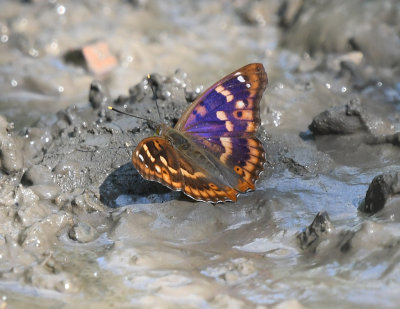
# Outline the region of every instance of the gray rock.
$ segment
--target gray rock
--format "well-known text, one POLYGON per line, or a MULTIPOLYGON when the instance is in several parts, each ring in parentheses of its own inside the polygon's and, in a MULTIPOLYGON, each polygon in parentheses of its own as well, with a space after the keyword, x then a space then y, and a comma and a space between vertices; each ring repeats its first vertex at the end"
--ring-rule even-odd
POLYGON ((315 117, 309 127, 309 128, 313 133, 315 135, 342 134, 350 134, 362 131, 367 131, 367 128, 364 122, 362 115, 362 111, 360 103, 357 101, 351 101, 350 103, 343 106, 336 106, 328 110, 321 113, 315 117))
POLYGON ((297 235, 297 240, 298 238, 300 244, 300 248, 304 250, 306 249, 310 251, 314 251, 323 238, 325 236, 332 232, 334 228, 330 220, 329 216, 327 212, 319 212, 314 219, 310 226, 307 227, 304 231, 297 235))
POLYGON ((400 172, 392 172, 376 176, 372 181, 368 189, 366 194, 365 201, 359 208, 359 210, 370 214, 373 214, 384 208, 386 203, 390 197, 400 194, 400 172))
POLYGON ((89 101, 94 109, 97 109, 101 107, 104 107, 111 101, 110 96, 105 86, 99 81, 94 80, 91 84, 90 86, 89 97, 89 101))

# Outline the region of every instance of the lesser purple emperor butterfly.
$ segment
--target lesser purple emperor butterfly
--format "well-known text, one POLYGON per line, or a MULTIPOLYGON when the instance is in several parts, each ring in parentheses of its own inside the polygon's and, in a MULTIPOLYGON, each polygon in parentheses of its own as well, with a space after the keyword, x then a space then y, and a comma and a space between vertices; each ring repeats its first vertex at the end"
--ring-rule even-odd
POLYGON ((159 136, 146 138, 141 141, 133 152, 132 161, 137 170, 145 179, 159 182, 173 190, 183 191, 187 195, 195 200, 213 202, 236 201, 238 194, 251 190, 255 190, 255 183, 263 169, 265 158, 265 152, 261 143, 255 136, 256 131, 260 123, 260 101, 268 81, 263 65, 259 63, 254 63, 245 66, 231 73, 210 87, 192 103, 173 128, 161 123, 158 128, 159 136))

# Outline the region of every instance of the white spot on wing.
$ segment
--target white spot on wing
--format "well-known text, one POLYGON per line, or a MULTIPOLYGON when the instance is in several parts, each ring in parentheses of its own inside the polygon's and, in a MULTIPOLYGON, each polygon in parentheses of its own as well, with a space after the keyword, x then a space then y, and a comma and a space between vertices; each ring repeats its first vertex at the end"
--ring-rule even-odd
POLYGON ((168 166, 167 160, 162 156, 160 156, 160 159, 162 163, 166 166, 168 166))
POLYGON ((242 75, 239 75, 237 78, 238 81, 242 83, 246 81, 245 80, 242 75))
POLYGON ((140 154, 138 156, 141 161, 143 162, 144 160, 143 156, 140 154))
POLYGON ((215 88, 215 91, 219 93, 220 93, 226 89, 221 85, 219 85, 219 86, 215 88))
POLYGON ((247 83, 246 86, 248 88, 252 87, 251 86, 251 85, 247 83))
POLYGON ((226 121, 225 124, 225 126, 228 132, 232 132, 234 130, 234 126, 232 122, 230 121, 226 121))
POLYGON ((243 109, 245 107, 245 103, 241 100, 238 100, 235 105, 236 109, 243 109))
POLYGON ((223 111, 217 111, 216 114, 217 118, 220 120, 224 121, 228 119, 226 113, 223 111))
POLYGON ((233 75, 236 76, 241 75, 241 72, 237 72, 233 75))

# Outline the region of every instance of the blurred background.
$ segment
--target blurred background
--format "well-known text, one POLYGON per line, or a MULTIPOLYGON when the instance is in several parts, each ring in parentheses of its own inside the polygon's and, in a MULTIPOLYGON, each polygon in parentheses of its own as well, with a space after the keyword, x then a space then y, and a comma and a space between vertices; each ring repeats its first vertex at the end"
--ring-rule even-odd
POLYGON ((398 67, 400 42, 399 38, 398 1, 368 1, 356 0, 349 3, 341 0, 333 2, 292 0, 284 1, 187 1, 173 2, 141 0, 135 1, 56 1, 33 1, 2 1, 0 16, 0 49, 1 53, 0 66, 1 85, 0 104, 1 112, 18 125, 33 123, 42 113, 54 112, 69 105, 84 103, 87 97, 90 82, 95 78, 106 78, 110 92, 114 96, 125 93, 129 87, 138 82, 150 72, 169 74, 180 68, 189 75, 194 86, 213 83, 215 79, 249 62, 260 61, 266 66, 272 86, 283 78, 291 79, 290 73, 297 70, 312 72, 335 68, 343 59, 336 57, 343 54, 352 65, 350 72, 360 87, 379 83, 386 87, 384 100, 399 101, 398 67), (104 44, 106 49, 97 53, 105 53, 116 60, 104 68, 93 68, 82 55, 82 50, 97 43, 104 44), (327 68, 321 65, 326 58, 331 58, 327 68))

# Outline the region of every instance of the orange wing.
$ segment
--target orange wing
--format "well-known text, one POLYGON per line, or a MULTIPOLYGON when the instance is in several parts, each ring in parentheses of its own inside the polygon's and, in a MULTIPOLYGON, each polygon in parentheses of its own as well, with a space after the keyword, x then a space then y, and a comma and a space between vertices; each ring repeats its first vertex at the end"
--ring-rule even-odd
POLYGON ((187 195, 195 200, 211 202, 236 201, 237 197, 238 191, 220 181, 192 162, 178 153, 173 146, 169 144, 168 140, 162 137, 150 137, 141 141, 133 152, 132 161, 137 170, 145 179, 158 182, 168 187, 173 190, 182 191, 187 195))

